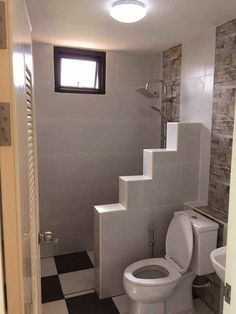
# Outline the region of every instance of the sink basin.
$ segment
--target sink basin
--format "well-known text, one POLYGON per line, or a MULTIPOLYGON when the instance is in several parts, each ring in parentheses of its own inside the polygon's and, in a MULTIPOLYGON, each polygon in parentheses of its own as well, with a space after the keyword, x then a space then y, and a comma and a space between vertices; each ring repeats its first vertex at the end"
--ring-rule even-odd
POLYGON ((215 250, 212 251, 210 256, 212 263, 214 269, 219 278, 224 282, 225 281, 225 277, 226 259, 226 246, 215 249, 215 250))

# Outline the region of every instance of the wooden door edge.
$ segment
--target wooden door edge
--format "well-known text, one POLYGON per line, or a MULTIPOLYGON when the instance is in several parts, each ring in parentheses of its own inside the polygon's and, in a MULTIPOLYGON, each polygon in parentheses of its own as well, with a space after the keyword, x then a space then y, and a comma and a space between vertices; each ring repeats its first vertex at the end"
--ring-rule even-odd
POLYGON ((5 63, 5 73, 2 73, 8 82, 8 88, 1 91, 1 101, 10 102, 11 138, 12 144, 8 147, 0 147, 1 154, 0 158, 1 180, 2 208, 3 239, 4 241, 4 264, 6 285, 7 307, 8 314, 25 314, 24 306, 23 277, 22 254, 21 226, 19 210, 20 210, 17 186, 18 179, 17 176, 17 164, 15 159, 16 153, 16 142, 14 110, 14 99, 11 92, 12 92, 13 84, 11 55, 13 50, 11 43, 11 38, 12 34, 11 30, 11 26, 9 22, 11 18, 11 1, 4 1, 6 6, 7 37, 8 47, 6 50, 2 51, 1 57, 1 61, 5 63))

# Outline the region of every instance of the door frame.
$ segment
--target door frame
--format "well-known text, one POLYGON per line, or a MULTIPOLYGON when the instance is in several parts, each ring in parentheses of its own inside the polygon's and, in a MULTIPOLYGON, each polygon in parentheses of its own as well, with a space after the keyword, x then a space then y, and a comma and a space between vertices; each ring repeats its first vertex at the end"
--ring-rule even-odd
MULTIPOLYGON (((12 58, 14 57, 13 28, 12 23, 15 6, 25 5, 24 1, 12 0, 0 0, 5 3, 6 17, 6 25, 7 49, 0 49, 0 67, 1 71, 0 84, 0 102, 9 103, 10 107, 11 146, 0 147, 0 173, 1 187, 2 209, 3 242, 5 282, 6 303, 8 314, 20 314, 31 313, 31 296, 26 294, 24 286, 27 278, 24 278, 23 253, 24 240, 22 236, 22 210, 20 204, 20 186, 19 167, 17 158, 19 154, 19 145, 17 135, 17 119, 16 102, 14 90, 15 86, 13 74, 13 62, 12 58)), ((40 299, 39 287, 37 287, 39 296, 40 299)), ((38 205, 38 196, 37 198, 37 207, 38 205)))
POLYGON ((4 264, 6 285, 7 307, 9 313, 17 313, 22 314, 24 313, 23 296, 23 284, 22 259, 22 243, 20 231, 21 227, 19 216, 19 202, 18 195, 19 191, 16 182, 18 182, 17 173, 17 166, 15 161, 15 157, 17 153, 15 128, 14 107, 14 99, 12 93, 12 84, 13 80, 12 73, 12 66, 10 56, 12 49, 10 38, 10 27, 9 18, 10 12, 9 1, 4 0, 6 13, 6 22, 7 48, 3 50, 0 50, 0 68, 2 69, 1 74, 3 77, 0 81, 0 102, 5 102, 10 104, 11 141, 11 146, 1 147, 0 150, 0 162, 1 184, 2 212, 3 235, 4 247, 4 264))

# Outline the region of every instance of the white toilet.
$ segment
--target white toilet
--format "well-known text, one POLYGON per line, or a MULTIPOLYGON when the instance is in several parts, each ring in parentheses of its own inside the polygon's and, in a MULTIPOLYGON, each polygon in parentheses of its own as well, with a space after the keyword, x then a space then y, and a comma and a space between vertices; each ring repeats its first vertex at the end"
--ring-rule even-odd
POLYGON ((216 248, 218 228, 218 224, 191 210, 175 212, 174 217, 169 226, 166 238, 166 256, 163 258, 155 258, 142 260, 135 263, 126 268, 124 272, 123 279, 124 288, 130 300, 129 314, 189 314, 194 313, 192 291, 192 285, 194 278, 198 275, 205 275, 214 272, 210 259, 210 252, 216 248))

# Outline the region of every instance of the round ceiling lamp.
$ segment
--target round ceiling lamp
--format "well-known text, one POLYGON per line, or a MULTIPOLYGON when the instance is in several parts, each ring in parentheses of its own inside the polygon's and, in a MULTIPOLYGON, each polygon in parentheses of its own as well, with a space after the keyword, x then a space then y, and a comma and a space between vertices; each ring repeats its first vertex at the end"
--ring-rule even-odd
POLYGON ((114 2, 110 10, 110 15, 116 20, 120 22, 127 23, 133 23, 138 21, 145 17, 147 13, 146 5, 142 2, 137 0, 120 0, 114 2))

